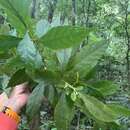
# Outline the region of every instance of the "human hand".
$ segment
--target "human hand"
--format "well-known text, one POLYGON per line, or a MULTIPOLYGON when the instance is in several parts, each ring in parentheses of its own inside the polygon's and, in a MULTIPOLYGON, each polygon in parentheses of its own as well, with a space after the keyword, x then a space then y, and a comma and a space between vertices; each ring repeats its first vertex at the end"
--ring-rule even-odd
POLYGON ((22 83, 24 84, 17 85, 13 90, 11 93, 11 94, 9 98, 4 104, 4 106, 6 106, 10 108, 14 111, 18 113, 19 113, 21 109, 25 104, 26 106, 26 104, 28 100, 29 95, 29 91, 27 87, 28 87, 27 83, 22 83))

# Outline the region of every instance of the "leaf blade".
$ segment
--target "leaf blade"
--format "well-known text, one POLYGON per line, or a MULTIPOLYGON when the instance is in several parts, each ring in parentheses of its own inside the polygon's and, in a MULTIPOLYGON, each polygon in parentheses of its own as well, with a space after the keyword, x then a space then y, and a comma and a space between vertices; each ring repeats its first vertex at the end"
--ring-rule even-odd
POLYGON ((107 96, 111 95, 115 93, 119 90, 119 87, 117 85, 110 81, 104 80, 100 80, 102 81, 98 81, 94 83, 92 83, 92 88, 94 88, 100 92, 100 94, 101 92, 103 96, 107 96))
POLYGON ((36 49, 34 44, 30 38, 27 32, 24 38, 19 44, 17 48, 17 50, 19 54, 21 57, 21 58, 25 63, 26 64, 32 67, 33 68, 39 68, 43 65, 42 58, 38 50, 36 49))
POLYGON ((33 91, 30 96, 28 101, 27 106, 26 112, 28 116, 29 120, 32 120, 33 118, 37 113, 40 108, 43 98, 44 94, 44 90, 45 84, 42 82, 38 84, 33 91))
POLYGON ((59 49, 63 49, 71 47, 79 44, 85 39, 88 34, 88 31, 85 29, 80 27, 66 26, 57 26, 59 27, 55 27, 53 28, 49 31, 40 39, 40 43, 44 44, 42 45, 52 49, 56 50, 59 49))
POLYGON ((19 38, 12 36, 0 35, 0 51, 8 51, 9 49, 17 47, 18 43, 20 42, 21 38, 19 38))
POLYGON ((87 110, 92 114, 90 115, 93 115, 95 119, 100 120, 98 121, 109 122, 114 122, 117 118, 117 116, 108 106, 101 102, 97 99, 91 96, 83 94, 80 94, 80 97, 83 101, 87 110))
POLYGON ((101 40, 95 43, 93 43, 93 42, 87 45, 83 48, 82 48, 80 52, 78 52, 76 56, 74 61, 75 65, 73 69, 73 71, 75 71, 79 73, 81 77, 84 77, 97 65, 98 61, 105 52, 105 51, 107 47, 108 46, 104 43, 105 42, 101 40))
POLYGON ((26 74, 25 69, 21 69, 19 70, 14 73, 9 81, 8 86, 13 87, 14 87, 19 84, 23 84, 22 83, 31 81, 31 78, 26 74))
POLYGON ((0 0, 0 4, 3 9, 4 9, 8 16, 9 20, 12 25, 13 26, 20 32, 25 32, 27 27, 28 22, 29 24, 30 18, 29 11, 29 7, 31 4, 32 0, 0 0))
POLYGON ((62 94, 60 99, 57 105, 56 106, 54 116, 54 120, 55 118, 57 130, 68 130, 72 119, 74 115, 73 104, 69 103, 65 94, 62 94))

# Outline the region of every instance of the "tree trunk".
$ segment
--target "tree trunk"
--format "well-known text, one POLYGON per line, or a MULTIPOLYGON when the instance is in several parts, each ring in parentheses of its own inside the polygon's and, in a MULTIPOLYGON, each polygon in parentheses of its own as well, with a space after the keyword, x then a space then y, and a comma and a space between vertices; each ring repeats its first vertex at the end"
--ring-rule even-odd
MULTIPOLYGON (((85 29, 89 29, 89 24, 90 14, 91 0, 83 0, 82 7, 83 12, 85 19, 85 23, 84 21, 82 22, 86 24, 84 26, 87 28, 85 29), (86 9, 87 7, 87 11, 86 9), (87 6, 86 7, 86 5, 87 5, 87 6), (86 16, 86 14, 87 14, 87 15, 86 16)), ((86 44, 90 43, 89 42, 89 36, 87 36, 85 41, 83 42, 82 47, 86 44)))
POLYGON ((58 0, 53 0, 53 2, 49 1, 49 7, 48 11, 49 9, 48 14, 48 22, 51 23, 52 23, 54 12, 56 7, 57 1, 58 0))
POLYGON ((126 0, 125 3, 125 29, 127 44, 127 50, 126 59, 127 64, 126 67, 127 65, 126 69, 127 73, 128 87, 130 84, 130 61, 129 57, 130 47, 130 36, 128 30, 128 0, 126 0))
POLYGON ((66 16, 64 11, 63 13, 61 13, 60 17, 60 21, 61 25, 63 25, 65 21, 66 16))
POLYGON ((31 15, 32 18, 35 18, 36 8, 36 0, 33 0, 33 3, 31 15))
MULTIPOLYGON (((86 24, 86 28, 89 28, 89 18, 90 12, 91 0, 87 0, 88 2, 87 13, 86 24)), ((88 45, 89 40, 89 36, 87 36, 87 40, 86 41, 88 45)))
POLYGON ((72 0, 72 25, 75 26, 76 22, 76 0, 72 0))

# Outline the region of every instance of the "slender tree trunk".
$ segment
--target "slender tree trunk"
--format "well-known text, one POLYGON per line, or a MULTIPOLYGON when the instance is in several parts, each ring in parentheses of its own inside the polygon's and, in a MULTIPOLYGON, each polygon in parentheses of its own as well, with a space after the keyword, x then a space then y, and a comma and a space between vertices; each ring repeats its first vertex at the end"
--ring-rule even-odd
POLYGON ((48 22, 51 23, 52 23, 53 18, 55 9, 56 8, 57 0, 53 0, 53 2, 51 1, 49 1, 49 5, 48 18, 48 22))
POLYGON ((52 23, 52 22, 54 11, 53 5, 50 4, 48 15, 48 22, 51 23, 52 23))
POLYGON ((62 14, 61 12, 60 21, 61 25, 63 25, 65 21, 66 15, 65 17, 65 12, 63 12, 62 14))
POLYGON ((91 1, 89 0, 87 0, 87 4, 88 2, 87 7, 87 12, 86 23, 86 27, 89 27, 89 19, 90 11, 91 1))
POLYGON ((83 17, 81 19, 81 25, 84 25, 84 18, 86 18, 85 7, 85 0, 83 0, 82 2, 81 0, 82 7, 81 11, 82 10, 83 17))
POLYGON ((72 25, 75 26, 76 24, 76 0, 72 0, 72 25))
MULTIPOLYGON (((82 8, 85 19, 85 25, 86 29, 89 29, 89 24, 90 14, 91 0, 83 0, 82 4, 82 8), (86 9, 87 7, 87 11, 86 9), (86 14, 87 14, 87 15, 86 16, 86 14)), ((89 42, 89 36, 87 36, 86 40, 83 42, 82 47, 86 44, 90 43, 89 42)), ((84 22, 83 21, 83 23, 84 23, 84 22)))
POLYGON ((129 55, 130 49, 130 36, 128 30, 128 23, 129 25, 128 20, 128 0, 126 0, 125 3, 125 30, 126 34, 127 46, 127 50, 126 59, 127 64, 126 67, 127 65, 126 69, 127 73, 128 87, 130 84, 130 59, 129 55))
POLYGON ((80 128, 80 121, 81 115, 80 111, 78 111, 77 120, 77 125, 76 130, 79 130, 80 128))
POLYGON ((33 0, 33 2, 32 6, 33 4, 32 8, 31 17, 34 18, 35 18, 36 8, 36 0, 33 0))
MULTIPOLYGON (((87 0, 88 2, 87 13, 86 24, 86 28, 90 29, 89 28, 89 24, 90 12, 91 0, 87 0)), ((87 41, 86 39, 87 43, 88 45, 89 40, 89 36, 87 36, 87 41)))

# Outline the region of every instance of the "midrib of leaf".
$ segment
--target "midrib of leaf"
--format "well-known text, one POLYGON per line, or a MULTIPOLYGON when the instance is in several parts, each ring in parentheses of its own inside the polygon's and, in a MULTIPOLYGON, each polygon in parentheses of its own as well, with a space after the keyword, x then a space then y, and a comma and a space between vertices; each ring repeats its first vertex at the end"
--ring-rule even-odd
POLYGON ((15 14, 23 24, 26 29, 27 27, 27 26, 22 17, 23 16, 20 16, 18 12, 13 6, 9 0, 7 0, 8 2, 8 3, 12 9, 15 14))

